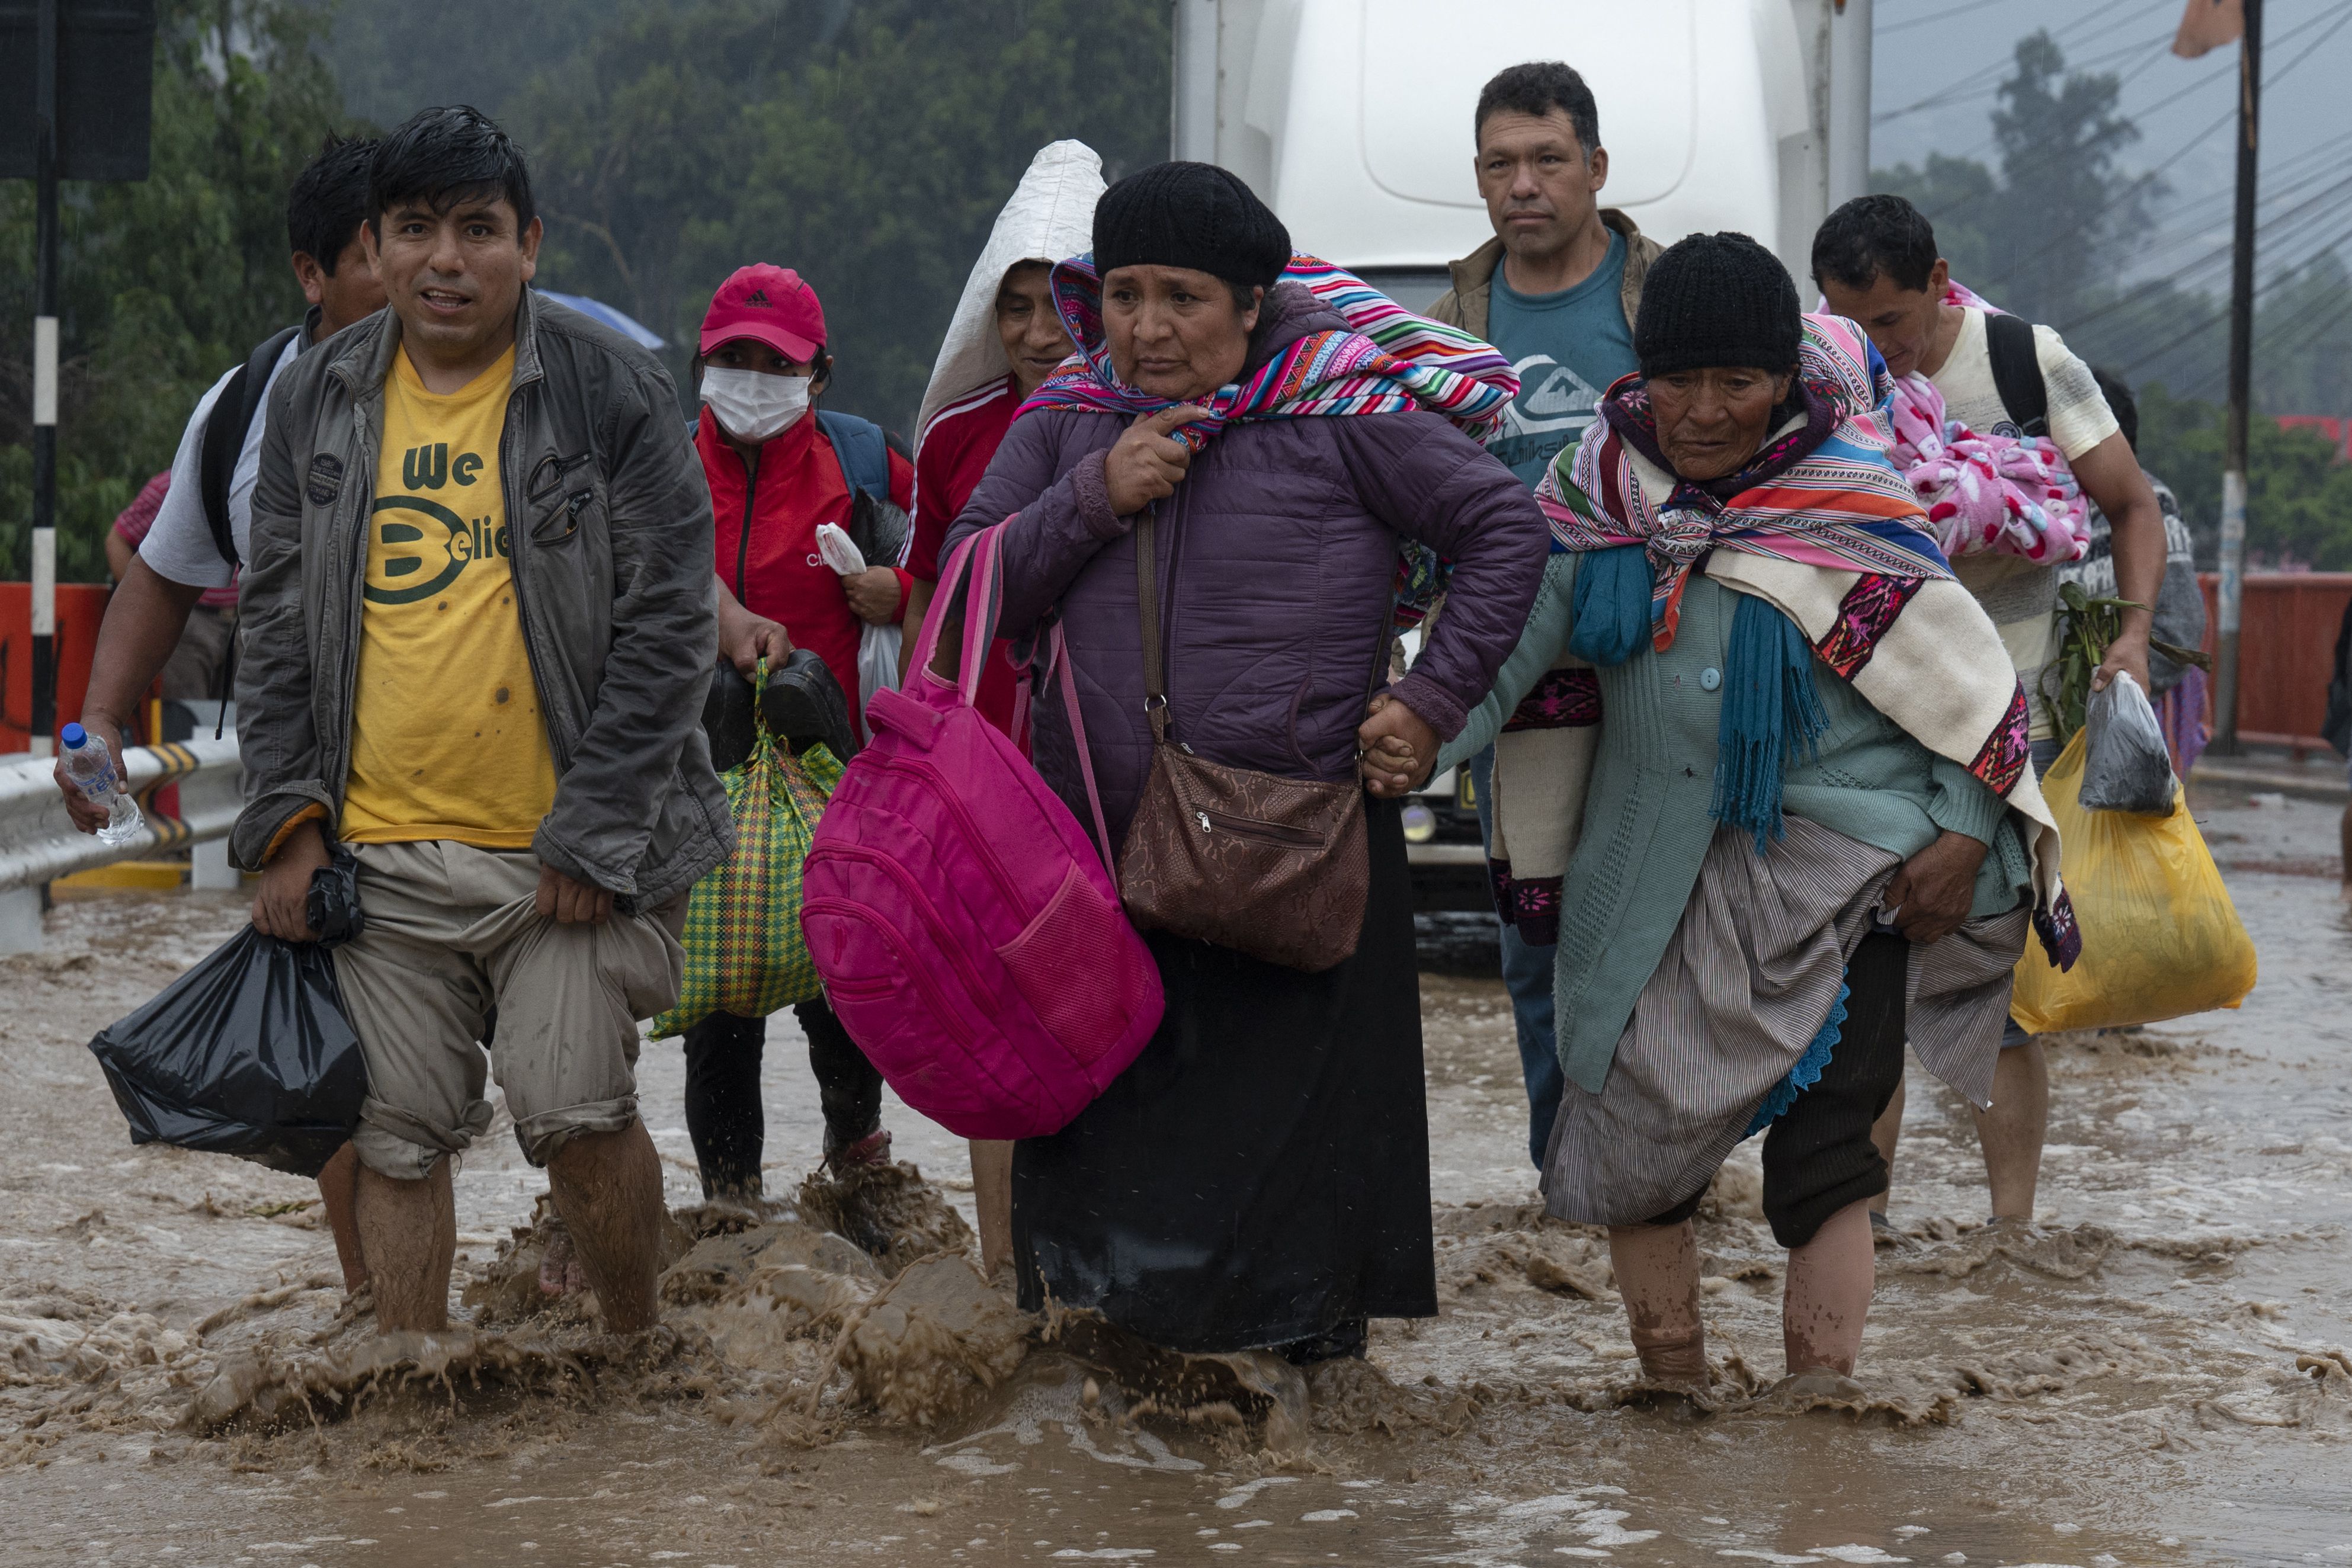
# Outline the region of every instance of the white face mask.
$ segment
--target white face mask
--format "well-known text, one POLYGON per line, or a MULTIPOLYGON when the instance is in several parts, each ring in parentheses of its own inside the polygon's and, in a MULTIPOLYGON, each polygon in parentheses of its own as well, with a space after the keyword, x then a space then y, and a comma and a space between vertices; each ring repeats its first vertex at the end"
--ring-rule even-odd
POLYGON ((765 443, 793 424, 805 413, 809 405, 812 377, 802 375, 779 375, 743 370, 710 368, 705 370, 700 387, 701 402, 709 406, 726 433, 743 442, 765 443))

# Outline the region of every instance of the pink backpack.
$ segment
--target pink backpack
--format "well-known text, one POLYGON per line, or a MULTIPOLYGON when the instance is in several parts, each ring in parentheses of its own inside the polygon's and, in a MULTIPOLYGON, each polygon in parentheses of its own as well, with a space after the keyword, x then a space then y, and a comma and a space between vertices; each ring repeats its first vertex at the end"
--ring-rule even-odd
MULTIPOLYGON (((821 818, 805 864, 802 926, 832 1008, 852 1038, 906 1103, 958 1134, 977 1139, 1030 1138, 1060 1131, 1138 1056, 1158 1025, 1165 1005, 1155 961, 1125 915, 1107 859, 1015 745, 972 706, 1001 608, 1001 525, 969 539, 950 557, 935 603, 943 612, 968 581, 961 682, 952 685, 929 670, 943 614, 934 613, 920 638, 905 691, 876 693, 866 712, 873 739, 849 765, 821 818)), ((1108 841, 1060 626, 1054 626, 1042 650, 1059 683, 1101 842, 1108 841)))

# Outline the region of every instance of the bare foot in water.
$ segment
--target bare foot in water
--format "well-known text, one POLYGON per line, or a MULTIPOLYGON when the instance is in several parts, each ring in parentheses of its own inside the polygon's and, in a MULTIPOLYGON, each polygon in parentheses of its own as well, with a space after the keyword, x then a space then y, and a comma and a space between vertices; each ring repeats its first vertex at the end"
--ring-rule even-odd
POLYGON ((1817 1366, 1785 1376, 1755 1397, 1754 1406, 1793 1413, 1822 1408, 1861 1410, 1868 1406, 1871 1396, 1865 1386, 1853 1377, 1826 1366, 1817 1366))
POLYGON ((577 1293, 587 1289, 588 1283, 584 1269, 578 1257, 569 1232, 558 1222, 551 1226, 538 1277, 539 1288, 543 1296, 552 1299, 577 1293))

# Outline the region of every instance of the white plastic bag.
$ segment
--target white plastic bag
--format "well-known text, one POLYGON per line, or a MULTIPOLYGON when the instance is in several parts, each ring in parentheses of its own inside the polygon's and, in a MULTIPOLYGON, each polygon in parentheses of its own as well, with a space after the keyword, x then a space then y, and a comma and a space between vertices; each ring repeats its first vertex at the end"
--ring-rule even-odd
POLYGON ((2085 810, 2124 811, 2145 816, 2168 816, 2179 789, 2162 732, 2147 696, 2132 675, 2120 673, 2105 689, 2091 693, 2085 707, 2086 758, 2079 799, 2085 810))
MULTIPOLYGON (((863 627, 858 662, 860 689, 858 704, 860 715, 877 691, 898 689, 902 632, 900 626, 866 624, 863 627)), ((845 531, 833 523, 819 524, 815 533, 821 557, 838 575, 845 577, 863 572, 868 568, 862 553, 845 531)))

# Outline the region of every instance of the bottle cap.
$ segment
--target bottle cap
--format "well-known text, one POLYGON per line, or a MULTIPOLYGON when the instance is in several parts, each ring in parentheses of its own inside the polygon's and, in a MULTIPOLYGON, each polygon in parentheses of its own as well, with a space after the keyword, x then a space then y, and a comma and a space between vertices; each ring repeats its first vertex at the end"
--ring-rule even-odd
POLYGON ((85 744, 87 737, 84 728, 77 723, 68 723, 60 732, 60 739, 68 749, 78 749, 85 744))

